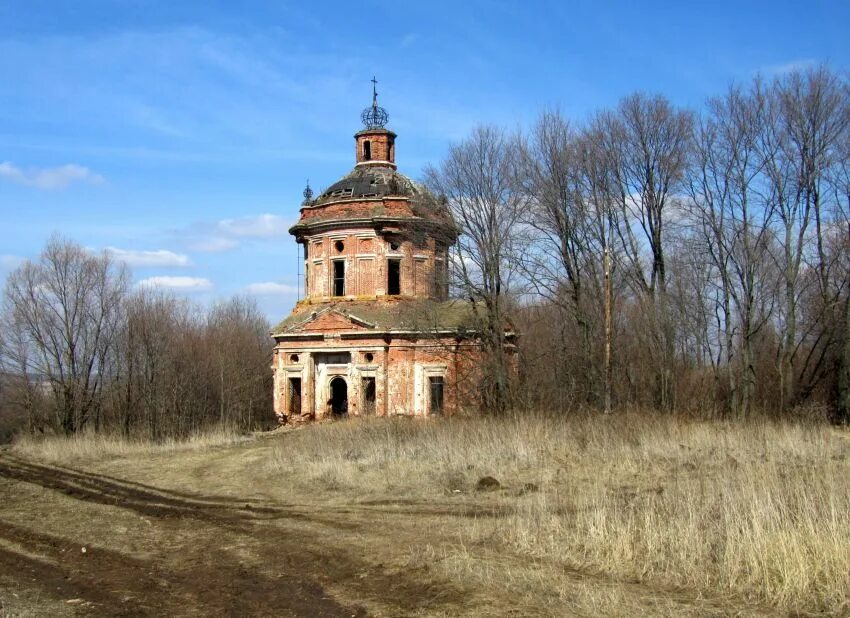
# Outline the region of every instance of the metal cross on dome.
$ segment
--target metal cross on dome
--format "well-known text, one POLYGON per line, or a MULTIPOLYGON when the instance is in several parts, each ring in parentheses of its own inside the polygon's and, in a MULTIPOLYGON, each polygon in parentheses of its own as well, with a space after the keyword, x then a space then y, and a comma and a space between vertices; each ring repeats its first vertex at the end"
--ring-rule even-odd
POLYGON ((377 81, 374 75, 371 81, 373 85, 373 99, 372 106, 364 109, 361 115, 361 119, 367 129, 384 128, 388 120, 388 114, 384 108, 377 105, 377 91, 376 89, 377 81))

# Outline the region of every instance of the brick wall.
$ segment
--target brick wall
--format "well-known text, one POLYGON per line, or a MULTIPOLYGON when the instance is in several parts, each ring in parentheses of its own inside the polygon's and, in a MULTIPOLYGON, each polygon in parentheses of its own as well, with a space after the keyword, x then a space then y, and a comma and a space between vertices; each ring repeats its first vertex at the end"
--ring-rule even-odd
POLYGON ((394 142, 396 137, 394 133, 386 130, 379 129, 374 131, 362 131, 355 136, 356 151, 355 158, 357 163, 362 163, 370 160, 375 161, 386 161, 394 163, 395 159, 395 151, 394 142), (366 149, 365 145, 368 141, 371 155, 369 159, 366 158, 366 149))
POLYGON ((305 239, 307 246, 307 258, 305 262, 307 281, 308 299, 315 301, 325 301, 333 298, 334 261, 344 262, 345 286, 345 298, 379 297, 387 294, 388 260, 400 260, 400 295, 407 297, 444 299, 446 292, 445 285, 437 282, 438 272, 443 272, 436 262, 447 263, 447 248, 437 245, 431 237, 420 238, 417 242, 402 235, 380 235, 371 229, 351 228, 315 235, 305 239))
POLYGON ((301 378, 301 411, 322 418, 328 414, 326 397, 330 375, 321 376, 314 359, 320 354, 330 352, 349 352, 351 362, 342 375, 348 385, 349 415, 356 416, 363 412, 363 378, 374 378, 376 389, 375 415, 429 415, 429 394, 427 378, 428 373, 444 377, 444 414, 451 415, 461 411, 461 405, 475 406, 478 400, 477 391, 480 375, 480 346, 474 341, 459 342, 450 338, 392 339, 388 342, 365 333, 362 339, 346 339, 344 346, 337 340, 327 338, 279 342, 275 349, 273 364, 275 380, 275 412, 280 416, 288 413, 290 377, 301 378))

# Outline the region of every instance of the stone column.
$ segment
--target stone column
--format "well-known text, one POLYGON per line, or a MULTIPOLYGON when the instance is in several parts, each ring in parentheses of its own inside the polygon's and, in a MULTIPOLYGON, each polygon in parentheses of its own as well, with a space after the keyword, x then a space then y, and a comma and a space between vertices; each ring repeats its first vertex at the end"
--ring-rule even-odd
POLYGON ((314 388, 314 377, 315 371, 312 353, 304 352, 302 355, 303 368, 302 373, 302 414, 309 415, 315 413, 314 388))

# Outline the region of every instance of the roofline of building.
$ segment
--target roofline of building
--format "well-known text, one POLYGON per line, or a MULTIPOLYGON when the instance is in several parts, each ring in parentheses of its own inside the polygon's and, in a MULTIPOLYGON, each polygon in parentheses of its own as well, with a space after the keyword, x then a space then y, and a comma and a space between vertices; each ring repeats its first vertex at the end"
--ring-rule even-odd
MULTIPOLYGON (((402 337, 414 335, 444 335, 456 337, 460 335, 465 339, 475 338, 481 335, 481 331, 468 329, 439 329, 433 330, 395 329, 384 330, 352 331, 334 333, 333 336, 342 339, 371 338, 382 338, 386 336, 398 336, 402 337)), ((317 331, 308 333, 277 333, 271 332, 270 336, 277 340, 285 340, 290 339, 294 340, 315 338, 324 340, 327 333, 317 331)), ((517 333, 513 331, 505 331, 505 339, 516 338, 517 333)))
POLYGON ((355 138, 365 135, 380 134, 385 135, 389 135, 396 139, 397 134, 391 130, 384 127, 374 127, 372 128, 366 128, 359 131, 354 134, 355 138))
POLYGON ((355 169, 359 167, 371 166, 382 167, 389 167, 393 169, 397 169, 397 164, 393 162, 388 160, 376 159, 371 159, 363 161, 357 162, 355 165, 355 169))
POLYGON ((382 202, 388 199, 408 201, 412 198, 406 195, 386 195, 384 196, 360 197, 346 197, 337 199, 329 198, 325 201, 320 202, 321 197, 317 198, 309 203, 303 204, 301 208, 309 210, 330 205, 350 203, 369 202, 382 202))
POLYGON ((412 225, 447 230, 451 232, 451 241, 457 238, 458 232, 454 225, 417 217, 392 217, 377 216, 373 217, 356 217, 340 219, 321 220, 313 223, 307 222, 298 222, 287 230, 300 241, 300 236, 308 233, 313 234, 336 229, 343 229, 358 226, 381 229, 388 226, 397 225, 412 225))

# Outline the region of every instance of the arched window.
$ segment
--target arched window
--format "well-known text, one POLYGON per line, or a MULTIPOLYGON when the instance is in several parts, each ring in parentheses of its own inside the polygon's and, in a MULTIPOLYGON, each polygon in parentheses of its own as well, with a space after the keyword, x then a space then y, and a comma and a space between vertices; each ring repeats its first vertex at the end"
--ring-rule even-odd
POLYGON ((365 140, 363 144, 363 156, 364 160, 371 160, 372 157, 371 152, 371 144, 369 140, 365 140))
POLYGON ((348 414, 348 385, 344 378, 337 376, 332 379, 330 383, 330 399, 329 403, 331 407, 331 414, 343 416, 348 414))

